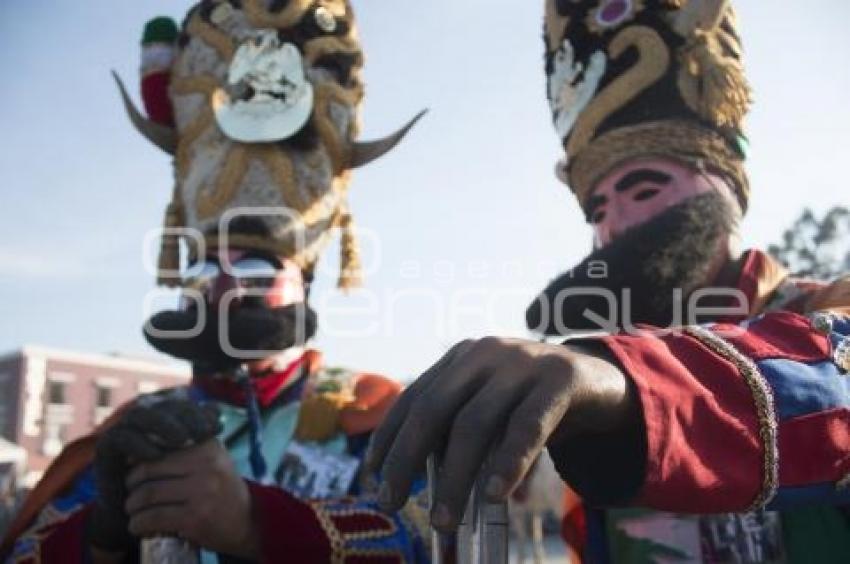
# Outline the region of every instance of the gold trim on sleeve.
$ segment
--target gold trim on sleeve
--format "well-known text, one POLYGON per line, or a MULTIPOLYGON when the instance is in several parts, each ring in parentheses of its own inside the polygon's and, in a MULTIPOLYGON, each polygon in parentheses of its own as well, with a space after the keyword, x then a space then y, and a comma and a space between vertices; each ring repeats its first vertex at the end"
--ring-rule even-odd
POLYGON ((759 510, 769 503, 777 493, 779 478, 778 426, 775 412, 773 391, 755 363, 739 351, 730 343, 703 327, 693 326, 684 328, 685 334, 695 338, 711 350, 736 366, 753 395, 759 423, 759 435, 762 441, 763 451, 763 473, 761 490, 746 512, 759 510))

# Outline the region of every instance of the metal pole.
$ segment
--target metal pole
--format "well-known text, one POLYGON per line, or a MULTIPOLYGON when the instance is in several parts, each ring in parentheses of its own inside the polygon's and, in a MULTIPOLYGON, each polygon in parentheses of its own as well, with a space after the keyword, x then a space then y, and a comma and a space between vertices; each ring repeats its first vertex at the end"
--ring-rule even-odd
MULTIPOLYGON (((462 522, 455 533, 447 535, 432 529, 432 564, 507 564, 509 555, 508 516, 507 503, 488 503, 484 491, 483 477, 479 477, 471 494, 462 522)), ((428 458, 428 473, 429 503, 433 506, 437 470, 440 466, 439 459, 435 454, 428 458)))
POLYGON ((199 551, 187 541, 172 537, 155 537, 141 540, 140 560, 141 564, 197 564, 199 561, 199 551))

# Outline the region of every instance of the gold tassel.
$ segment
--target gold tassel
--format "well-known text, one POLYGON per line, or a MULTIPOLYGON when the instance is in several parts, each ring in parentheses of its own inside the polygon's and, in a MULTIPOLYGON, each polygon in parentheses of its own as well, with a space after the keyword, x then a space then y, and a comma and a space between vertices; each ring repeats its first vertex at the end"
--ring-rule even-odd
POLYGON ((360 247, 356 235, 356 230, 351 214, 347 212, 343 212, 338 225, 342 228, 341 247, 341 270, 338 282, 338 288, 345 290, 349 290, 362 286, 362 266, 360 254, 360 247))
POLYGON ((725 56, 715 30, 709 32, 697 30, 680 52, 681 67, 678 79, 678 86, 684 100, 691 109, 704 119, 716 126, 740 128, 752 102, 751 90, 745 76, 742 64, 735 58, 725 56))
MULTIPOLYGON (((158 266, 158 272, 157 283, 171 288, 180 286, 181 281, 180 277, 173 274, 180 270, 180 260, 179 235, 167 232, 162 235, 158 266)), ((174 198, 165 211, 164 228, 179 228, 185 225, 184 209, 178 197, 176 188, 174 198)))

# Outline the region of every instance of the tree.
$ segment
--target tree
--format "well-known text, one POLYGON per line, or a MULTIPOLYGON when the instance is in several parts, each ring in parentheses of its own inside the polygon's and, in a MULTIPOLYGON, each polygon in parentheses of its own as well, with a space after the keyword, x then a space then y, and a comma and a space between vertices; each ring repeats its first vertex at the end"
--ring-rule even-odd
POLYGON ((797 276, 826 280, 850 273, 850 209, 841 206, 830 209, 820 221, 810 209, 806 208, 790 229, 786 230, 781 244, 769 246, 769 252, 797 276))

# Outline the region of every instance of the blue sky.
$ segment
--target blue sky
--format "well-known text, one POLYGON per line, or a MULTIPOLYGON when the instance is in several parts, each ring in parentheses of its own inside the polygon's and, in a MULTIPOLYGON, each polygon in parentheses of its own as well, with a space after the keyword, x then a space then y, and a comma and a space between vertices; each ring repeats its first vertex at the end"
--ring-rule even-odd
MULTIPOLYGON (((560 152, 545 103, 541 39, 542 3, 500 0, 354 1, 367 56, 367 102, 364 109, 365 138, 384 134, 425 106, 432 111, 397 152, 354 175, 351 200, 357 223, 380 236, 365 241, 369 289, 346 297, 334 290, 337 248, 329 248, 314 294, 325 328, 317 342, 332 362, 409 379, 425 368, 454 341, 466 335, 505 334, 522 336, 524 305, 550 277, 578 261, 589 248, 590 236, 569 193, 551 173, 560 152)), ((141 263, 144 232, 159 225, 171 190, 169 161, 130 130, 108 73, 117 69, 136 89, 141 27, 152 15, 167 14, 179 18, 192 3, 172 0, 116 3, 112 0, 0 2, 0 66, 5 72, 0 97, 0 268, 0 352, 31 343, 90 351, 153 355, 141 336, 143 300, 154 284, 141 263)), ((849 201, 844 167, 848 157, 850 54, 850 4, 843 0, 817 0, 806 3, 776 0, 769 3, 737 2, 757 101, 749 123, 753 200, 743 233, 747 244, 759 247, 776 240, 806 204, 818 210, 849 201)))

